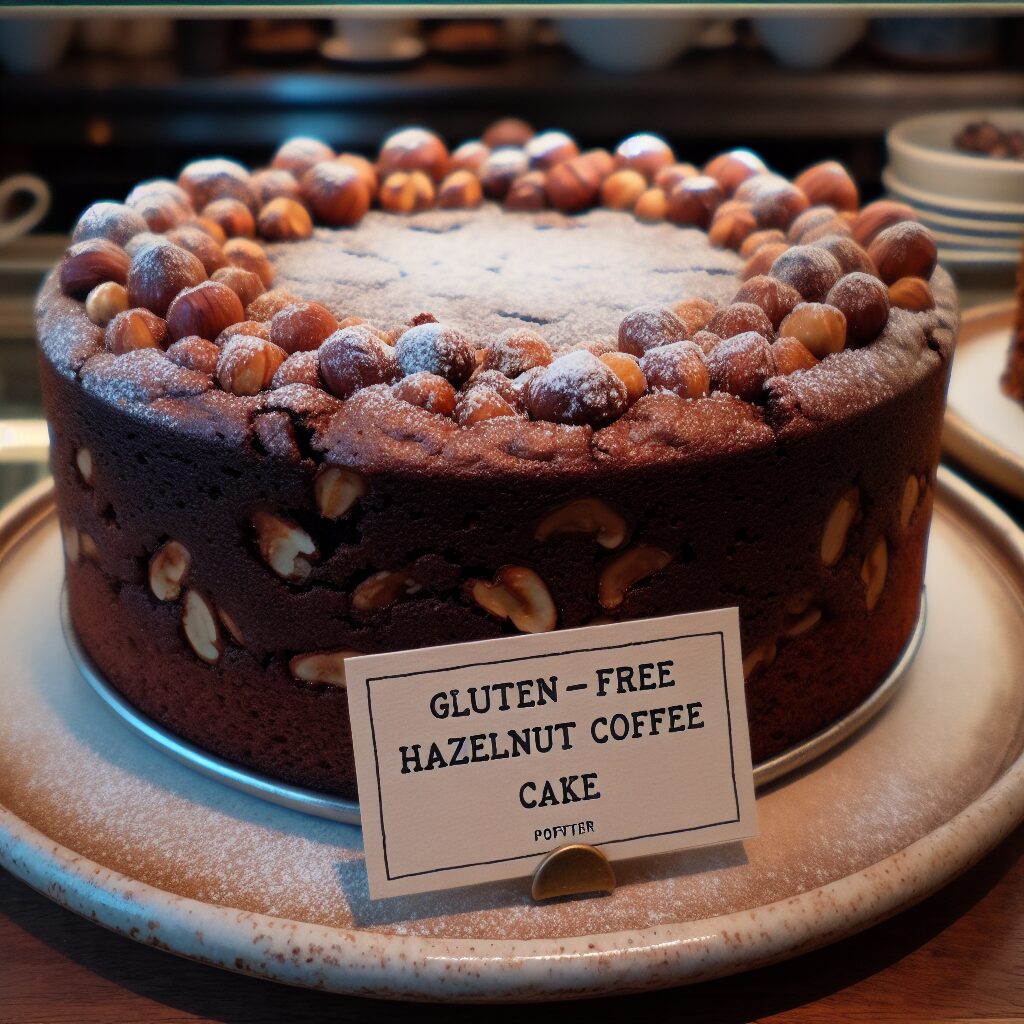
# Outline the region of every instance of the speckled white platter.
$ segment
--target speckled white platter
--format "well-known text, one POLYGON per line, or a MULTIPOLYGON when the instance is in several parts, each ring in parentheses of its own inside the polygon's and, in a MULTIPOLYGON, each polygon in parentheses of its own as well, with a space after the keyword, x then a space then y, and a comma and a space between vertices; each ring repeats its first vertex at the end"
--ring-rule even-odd
POLYGON ((275 806, 205 778, 154 749, 115 718, 75 671, 60 636, 61 551, 57 527, 46 489, 28 495, 0 521, 0 864, 68 908, 135 939, 208 963, 293 984, 395 998, 502 1000, 555 998, 646 989, 707 979, 794 956, 869 926, 928 895, 977 860, 1024 816, 1024 536, 1003 514, 951 474, 941 473, 928 569, 929 623, 917 657, 888 708, 846 744, 758 796, 761 836, 745 843, 618 864, 620 886, 612 897, 531 905, 527 880, 375 903, 368 900, 359 829, 275 806))
POLYGON ((952 369, 942 443, 948 452, 987 481, 1024 500, 1024 408, 1001 392, 999 381, 1005 367, 1015 309, 1014 303, 1002 303, 970 311, 963 319, 952 369))

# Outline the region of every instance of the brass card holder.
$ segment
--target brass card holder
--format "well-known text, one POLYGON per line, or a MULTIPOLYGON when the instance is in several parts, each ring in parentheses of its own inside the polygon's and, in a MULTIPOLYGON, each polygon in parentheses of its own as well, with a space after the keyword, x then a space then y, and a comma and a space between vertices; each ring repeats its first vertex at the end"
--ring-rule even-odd
POLYGON ((567 896, 597 893, 612 895, 617 885, 613 868, 604 853, 589 844, 568 844, 553 851, 540 863, 533 874, 531 894, 535 902, 567 896))

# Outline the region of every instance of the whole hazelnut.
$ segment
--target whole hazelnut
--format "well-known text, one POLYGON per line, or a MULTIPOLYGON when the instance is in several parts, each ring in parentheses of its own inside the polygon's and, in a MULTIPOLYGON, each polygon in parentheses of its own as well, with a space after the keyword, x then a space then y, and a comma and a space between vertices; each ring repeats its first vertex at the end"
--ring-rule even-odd
POLYGON ((159 316, 164 317, 172 300, 183 290, 195 286, 207 279, 207 273, 200 259, 187 250, 169 241, 163 241, 143 248, 133 257, 128 271, 126 284, 130 306, 147 308, 159 316))
POLYGON ((838 235, 829 235, 813 240, 815 246, 831 253, 839 263, 844 273, 859 272, 871 274, 877 276, 877 269, 865 250, 850 237, 838 235))
POLYGON ((278 368, 271 382, 271 388, 276 389, 294 384, 304 384, 311 387, 320 388, 322 384, 319 366, 319 350, 293 353, 286 358, 278 368))
POLYGON ((165 232, 188 221, 194 214, 192 203, 186 192, 173 182, 163 179, 140 183, 126 196, 125 205, 140 215, 151 232, 165 232))
POLYGON ((286 357, 286 353, 275 345, 260 338, 247 336, 233 336, 221 348, 216 367, 216 380, 224 391, 241 396, 252 396, 269 387, 276 371, 286 357))
POLYGON ((513 182, 529 170, 529 162, 525 152, 517 148, 503 148, 493 150, 479 171, 484 194, 489 198, 499 200, 504 199, 513 182))
POLYGON ((801 238, 802 244, 819 244, 822 239, 829 238, 844 237, 856 246, 852 239, 852 233, 849 223, 841 217, 837 216, 830 222, 820 224, 806 231, 801 238))
POLYGON ((699 297, 691 297, 673 304, 672 310, 684 323, 691 338, 693 334, 706 328, 718 308, 718 304, 699 297))
POLYGON ((828 293, 825 301, 842 312, 846 320, 847 341, 854 346, 863 345, 875 339, 883 330, 888 320, 890 309, 890 297, 885 285, 875 276, 861 272, 853 272, 839 279, 828 293))
POLYGON ((741 272, 741 279, 746 280, 769 273, 772 266, 778 258, 790 248, 788 242, 767 242, 758 248, 748 259, 741 272))
MULTIPOLYGON (((616 374, 626 387, 627 397, 627 404, 631 406, 646 392, 648 384, 637 357, 623 352, 614 351, 602 354, 598 358, 616 374)), ((656 351, 664 351, 675 346, 666 346, 656 351)))
POLYGON ((80 217, 72 235, 72 244, 94 238, 104 238, 119 246, 124 246, 135 236, 148 230, 148 225, 140 214, 126 205, 113 202, 98 202, 87 208, 80 217))
POLYGON ((378 157, 378 168, 381 179, 385 179, 394 172, 423 172, 435 181, 440 181, 445 174, 449 157, 448 150, 441 138, 434 133, 420 127, 411 127, 394 132, 385 139, 378 157))
POLYGON ((266 288, 270 288, 274 274, 272 264, 261 246, 252 240, 241 238, 227 240, 222 250, 229 265, 237 266, 255 273, 261 280, 266 288))
POLYGON ((708 330, 722 338, 730 338, 736 335, 755 332, 770 341, 774 335, 773 325, 767 314, 760 306, 753 303, 740 301, 718 309, 711 318, 707 326, 708 330))
POLYGON ((371 198, 369 190, 355 168, 335 161, 319 163, 308 170, 301 178, 300 185, 303 197, 316 219, 329 226, 348 226, 358 223, 369 209, 371 198))
POLYGON ((710 386, 710 375, 702 349, 692 341, 682 341, 648 351, 640 360, 640 367, 651 390, 668 390, 684 398, 698 398, 707 394, 710 386))
POLYGON ((340 164, 350 167, 355 170, 369 191, 372 200, 376 195, 379 187, 379 180, 376 168, 371 162, 361 155, 352 153, 341 153, 335 160, 340 164))
POLYGON ((162 348, 168 340, 168 329, 165 321, 147 309, 128 309, 119 313, 107 324, 104 336, 104 349, 118 356, 140 348, 162 348))
POLYGON ((262 293, 246 304, 245 314, 248 319, 263 322, 269 322, 277 312, 289 306, 303 301, 301 298, 283 289, 274 289, 262 293))
POLYGON ((207 235, 218 247, 222 247, 227 240, 227 236, 222 227, 218 224, 208 218, 198 216, 181 226, 184 228, 194 228, 207 235))
POLYGON ((104 327, 119 313, 129 309, 128 294, 126 288, 122 285, 112 281, 100 283, 90 291, 85 301, 86 314, 91 321, 98 326, 104 327))
POLYGON ((213 281, 205 281, 179 293, 167 309, 167 323, 171 339, 175 340, 191 335, 197 335, 206 339, 215 338, 227 327, 244 319, 245 315, 241 302, 237 294, 224 284, 213 281))
POLYGON ((437 198, 438 206, 443 209, 456 208, 470 209, 479 206, 483 199, 482 187, 478 178, 473 172, 467 169, 454 170, 444 178, 439 187, 437 198))
POLYGON ((435 200, 435 187, 431 178, 425 172, 417 170, 412 172, 396 171, 384 178, 380 188, 379 200, 382 208, 388 212, 405 215, 423 211, 432 207, 435 200))
POLYGON ((196 210, 200 210, 217 199, 229 198, 239 200, 253 212, 258 205, 255 193, 251 185, 249 172, 239 163, 221 158, 196 160, 182 168, 177 183, 187 194, 196 210))
POLYGON ((241 237, 252 238, 255 234, 255 219, 252 212, 246 204, 232 198, 221 198, 208 204, 201 210, 201 216, 218 224, 224 232, 227 237, 241 237))
POLYGON ((250 303, 265 291, 263 284, 259 276, 252 272, 236 266, 227 266, 214 271, 210 279, 226 285, 238 295, 244 307, 248 307, 250 303))
POLYGON ((808 168, 794 179, 794 185, 804 193, 812 204, 824 204, 839 210, 856 211, 859 206, 859 192, 855 183, 842 165, 835 161, 824 161, 808 168))
POLYGON ((736 149, 718 155, 710 160, 703 170, 703 174, 716 180, 725 196, 732 196, 743 182, 754 175, 765 173, 767 168, 761 159, 748 149, 736 149))
POLYGON ((481 422, 498 418, 519 416, 520 412, 514 403, 492 387, 485 384, 471 384, 458 397, 455 410, 455 416, 461 426, 468 426, 481 422))
POLYGON ((667 193, 673 187, 681 181, 700 176, 701 172, 691 163, 676 163, 660 168, 653 177, 653 184, 667 193))
POLYGON ((666 218, 674 223, 705 228, 709 225, 713 214, 724 198, 724 194, 716 179, 706 176, 699 176, 681 181, 668 191, 666 218))
POLYGON ((274 315, 270 322, 270 340, 287 353, 318 348, 323 341, 337 330, 338 326, 335 316, 322 304, 314 302, 303 302, 286 307, 274 315))
POLYGON ((524 147, 536 133, 529 123, 517 118, 505 118, 492 123, 484 132, 482 138, 483 144, 493 150, 503 147, 524 147))
POLYGON ((173 230, 166 235, 167 241, 190 253, 200 261, 206 274, 210 275, 228 264, 221 247, 205 230, 193 225, 184 225, 173 230))
POLYGON ((744 259, 748 259, 752 256, 763 246, 770 243, 786 243, 786 235, 779 229, 761 229, 753 232, 744 239, 738 252, 744 259))
POLYGON ((670 308, 661 306, 645 306, 630 311, 620 322, 618 330, 618 347, 620 351, 641 357, 650 349, 689 339, 689 332, 685 323, 670 308))
POLYGON ((234 336, 243 335, 269 341, 270 337, 269 325, 264 322, 249 320, 245 320, 228 326, 214 339, 214 343, 220 348, 234 336))
POLYGON ((598 177, 602 181, 613 173, 616 168, 615 158, 607 150, 599 148, 583 151, 579 159, 591 169, 598 177))
POLYGON ((695 331, 691 340, 697 345, 706 356, 712 352, 723 340, 721 337, 705 329, 695 331))
POLYGON ((379 384, 391 384, 400 376, 401 372, 393 349, 382 342, 363 326, 354 326, 337 331, 324 341, 319 350, 319 369, 325 388, 339 398, 346 399, 363 388, 379 384))
POLYGON ((934 308, 935 304, 934 297, 929 285, 923 278, 910 276, 901 278, 889 285, 888 296, 892 306, 913 312, 923 312, 934 308))
POLYGON ((162 243, 168 240, 166 235, 159 234, 152 232, 145 232, 133 237, 126 245, 125 250, 130 259, 134 258, 142 249, 149 245, 162 243))
POLYGON ((746 401, 754 402, 763 397, 765 382, 777 372, 771 346, 759 333, 750 332, 723 340, 706 358, 712 386, 715 390, 726 392, 746 401))
POLYGON ((615 150, 615 161, 617 166, 636 170, 648 181, 652 180, 659 170, 675 163, 674 153, 666 141, 657 135, 646 133, 639 133, 631 136, 622 141, 615 150))
POLYGON ((476 362, 474 349, 468 338, 456 329, 435 322, 417 325, 404 332, 398 339, 395 346, 395 354, 402 373, 406 375, 423 371, 429 372, 443 377, 456 386, 464 382, 474 370, 476 362))
POLYGON ((447 167, 447 174, 460 170, 467 170, 478 176, 490 154, 491 150, 486 144, 479 140, 469 140, 457 147, 450 155, 447 167))
POLYGON ((98 285, 108 281, 125 284, 130 263, 128 255, 122 247, 105 238, 92 238, 72 245, 66 250, 59 269, 59 279, 62 292, 72 298, 83 299, 98 285))
POLYGON ((841 351, 845 348, 847 339, 847 325, 845 315, 837 308, 829 304, 813 302, 806 302, 798 305, 782 322, 779 328, 779 336, 797 338, 816 358, 821 359, 830 354, 841 351))
MULTIPOLYGON (((791 286, 777 279, 764 275, 760 275, 749 279, 741 286, 734 298, 735 303, 751 303, 763 310, 772 329, 777 329, 782 320, 803 300, 799 292, 791 286)), ((755 326, 747 329, 757 329, 755 326)), ((770 339, 770 335, 764 334, 770 339)))
POLYGON ((822 249, 811 246, 793 246, 783 253, 774 261, 768 274, 795 288, 809 302, 821 301, 842 274, 842 268, 834 256, 822 249))
POLYGON ((757 228, 758 224, 751 207, 747 204, 728 202, 719 207, 713 215, 708 231, 708 238, 711 244, 717 247, 738 249, 743 241, 757 228))
POLYGON ((271 168, 288 172, 298 180, 311 168, 319 163, 333 160, 335 156, 333 149, 321 140, 309 137, 293 137, 282 144, 271 161, 271 168))
POLYGON ((750 203, 757 222, 761 228, 773 228, 786 229, 797 216, 808 208, 810 204, 805 194, 787 180, 770 175, 757 175, 746 180, 736 191, 735 198, 750 203))
POLYGON ((221 350, 217 345, 210 341, 194 336, 189 336, 173 343, 166 349, 167 358, 176 365, 196 372, 213 375, 216 369, 221 350))
POLYGON ((777 373, 781 375, 788 375, 799 370, 809 369, 816 365, 819 361, 798 339, 790 337, 783 337, 776 340, 771 346, 777 373))
POLYGON ((483 370, 495 370, 510 378, 516 377, 534 367, 549 365, 552 359, 552 352, 546 341, 536 333, 526 328, 510 328, 498 336, 489 347, 483 350, 480 366, 483 370))
POLYGON ((259 206, 263 207, 274 199, 285 198, 297 200, 301 199, 301 192, 297 176, 286 170, 269 168, 257 171, 251 176, 251 184, 257 198, 259 206))
POLYGON ((843 223, 837 215, 836 210, 829 206, 816 205, 810 207, 795 218, 788 228, 785 236, 788 241, 795 244, 803 242, 806 234, 822 227, 843 223))
POLYGON ((504 198, 504 205, 507 210, 518 212, 531 212, 547 208, 546 181, 547 177, 546 172, 538 170, 528 172, 513 181, 504 198))
POLYGON ((667 196, 663 189, 657 187, 653 187, 645 190, 637 199, 633 209, 633 213, 637 220, 647 223, 656 223, 666 219, 668 206, 667 196))
POLYGON ((909 205, 889 200, 879 200, 865 206, 856 217, 852 225, 853 239, 862 246, 867 247, 880 232, 898 223, 919 220, 916 213, 909 205))
POLYGON ((868 255, 877 268, 879 277, 889 285, 902 277, 930 278, 937 262, 937 248, 934 238, 927 228, 913 221, 897 223, 878 233, 868 247, 868 255))
POLYGON ((532 137, 523 147, 531 169, 548 170, 560 163, 578 156, 580 152, 575 141, 563 131, 549 130, 532 137))
POLYGON ((453 386, 444 378, 428 372, 418 372, 403 378, 392 385, 392 393, 400 400, 439 415, 452 416, 455 411, 458 394, 453 386))
POLYGON ((600 190, 601 204, 605 207, 618 210, 633 209, 639 198, 647 189, 647 181, 640 172, 629 168, 624 168, 614 172, 602 182, 600 190))
POLYGON ((598 428, 618 418, 627 409, 627 387, 617 374, 590 352, 578 350, 559 357, 546 367, 531 381, 524 396, 530 416, 534 419, 563 424, 598 428))
POLYGON ((547 199, 551 206, 563 212, 579 212, 592 206, 597 202, 601 183, 600 176, 583 157, 569 159, 557 164, 548 171, 545 188, 547 199))
POLYGON ((261 208, 257 221, 258 229, 261 237, 273 241, 295 241, 310 237, 313 232, 313 224, 309 212, 301 202, 289 197, 280 196, 271 200, 261 208))

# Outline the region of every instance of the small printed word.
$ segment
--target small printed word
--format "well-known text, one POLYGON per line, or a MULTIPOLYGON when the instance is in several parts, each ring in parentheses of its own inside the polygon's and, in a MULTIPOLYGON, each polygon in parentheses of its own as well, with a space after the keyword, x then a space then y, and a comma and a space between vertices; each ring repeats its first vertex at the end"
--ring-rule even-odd
POLYGON ((591 819, 567 825, 557 825, 534 830, 534 842, 549 841, 558 838, 572 837, 594 832, 594 823, 591 819))

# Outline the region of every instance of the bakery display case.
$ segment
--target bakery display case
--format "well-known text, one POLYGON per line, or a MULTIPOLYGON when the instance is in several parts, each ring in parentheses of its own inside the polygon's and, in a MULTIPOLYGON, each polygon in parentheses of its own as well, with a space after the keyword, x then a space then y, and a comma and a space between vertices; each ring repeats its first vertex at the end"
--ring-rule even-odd
POLYGON ((1024 458, 1014 291, 1024 222, 1022 20, 995 5, 970 17, 909 18, 896 6, 873 14, 716 8, 652 12, 364 10, 219 11, 217 20, 153 10, 5 21, 0 257, 0 636, 8 656, 0 765, 0 932, 18 952, 0 970, 0 1017, 45 1020, 61 983, 52 945, 68 936, 76 981, 110 1009, 74 1004, 81 1019, 147 1018, 154 1005, 180 1020, 382 1011, 351 997, 507 1003, 626 995, 660 1013, 685 983, 701 1011, 734 1019, 893 1013, 914 1020, 985 1005, 1009 1019, 1024 1003, 1015 965, 1024 926, 1019 824, 1023 815, 1024 458), (108 966, 113 939, 32 894, 22 883, 117 933, 208 966, 163 961, 129 945, 137 981, 108 966), (987 965, 959 995, 935 982, 931 957, 969 958, 963 940, 983 931, 987 965))

